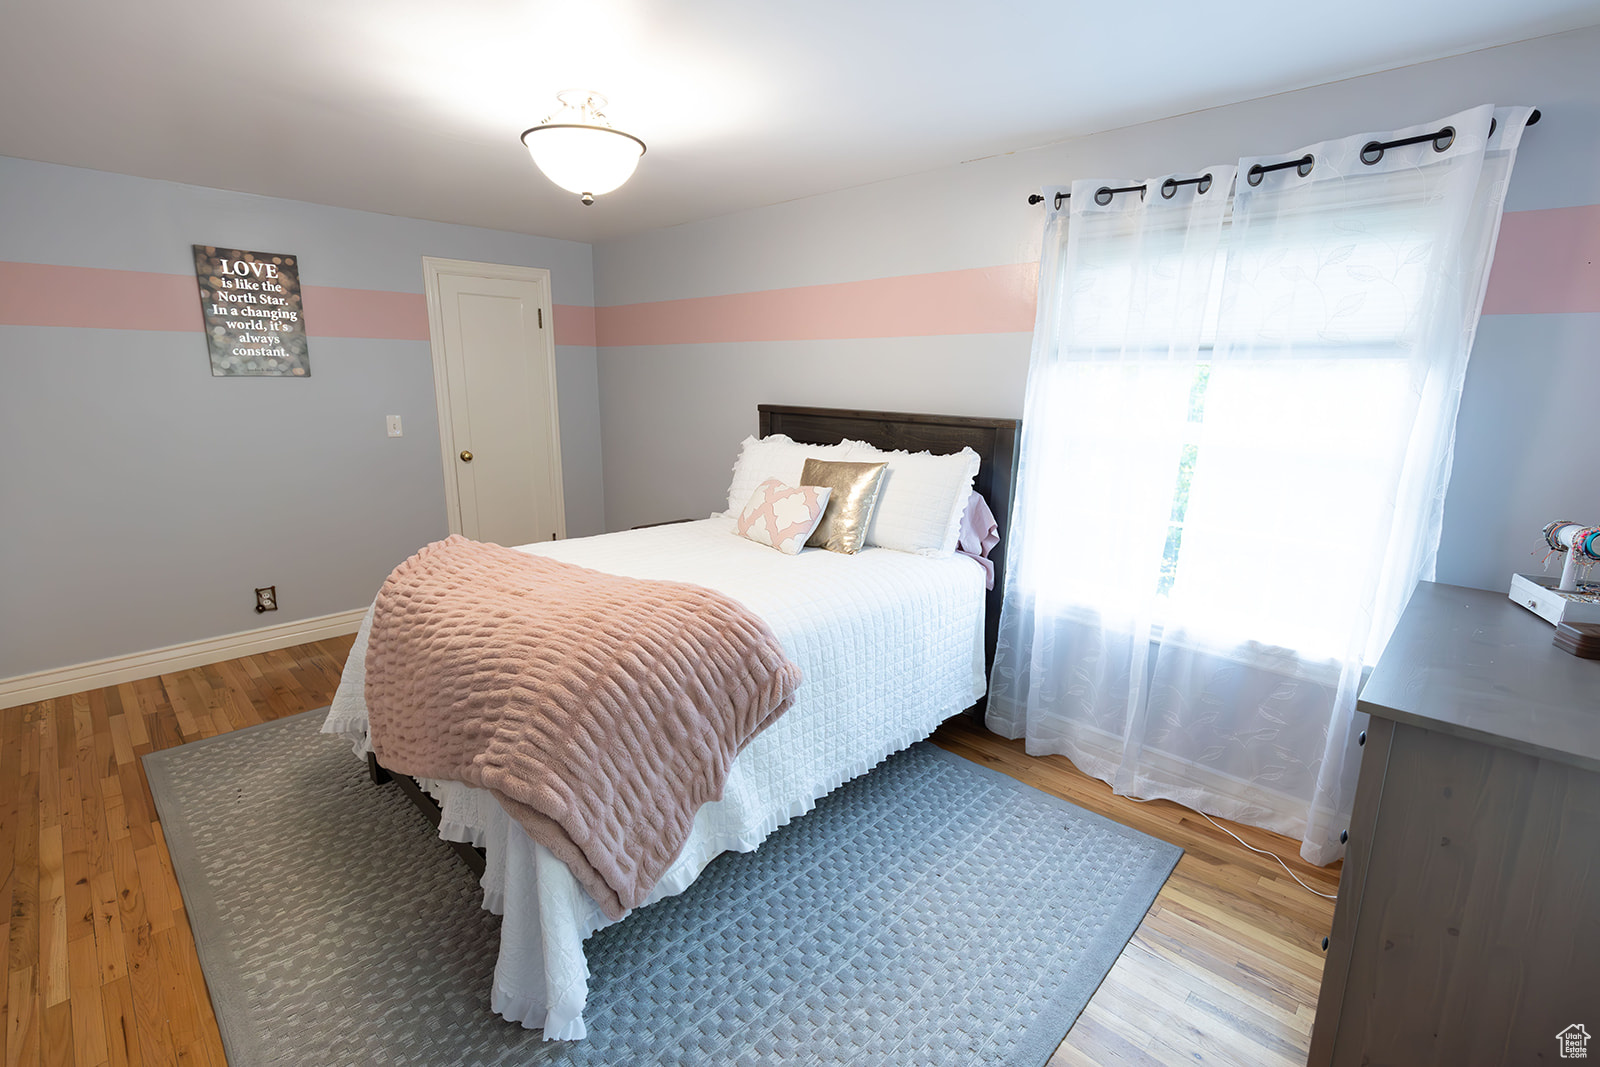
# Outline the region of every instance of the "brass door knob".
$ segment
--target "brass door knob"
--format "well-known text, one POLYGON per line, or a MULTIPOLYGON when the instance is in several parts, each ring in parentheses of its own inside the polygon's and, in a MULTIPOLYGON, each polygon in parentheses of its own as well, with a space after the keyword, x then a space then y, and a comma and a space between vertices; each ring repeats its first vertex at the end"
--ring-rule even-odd
POLYGON ((460 454, 461 461, 470 462, 473 460, 473 453, 468 450, 463 450, 460 454))

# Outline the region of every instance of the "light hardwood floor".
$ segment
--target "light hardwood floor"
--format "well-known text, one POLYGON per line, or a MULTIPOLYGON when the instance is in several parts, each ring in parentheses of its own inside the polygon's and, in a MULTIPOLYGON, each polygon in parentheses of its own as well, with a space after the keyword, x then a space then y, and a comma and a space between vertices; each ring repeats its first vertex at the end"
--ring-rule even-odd
MULTIPOLYGON (((351 641, 342 637, 0 711, 0 943, 6 946, 5 980, 0 986, 5 1066, 44 1064, 224 1064, 223 1052, 182 902, 138 757, 144 753, 324 705, 330 700, 351 641)), ((1322 966, 1320 942, 1331 924, 1332 903, 1306 893, 1270 860, 1247 851, 1186 809, 1166 802, 1136 803, 1083 776, 1061 757, 1029 758, 1013 743, 957 721, 934 736, 941 746, 1182 847, 1186 853, 1132 940, 1050 1065, 1214 1063, 1237 1067, 1303 1065, 1322 966)), ((1304 880, 1331 894, 1338 871, 1307 867, 1286 838, 1229 824, 1252 844, 1284 855, 1304 880)))
MULTIPOLYGON (((1299 887, 1272 859, 1246 850, 1191 810, 1167 801, 1140 802, 1112 795, 1108 786, 1081 773, 1064 756, 1028 757, 1020 745, 958 720, 943 727, 933 739, 945 748, 1122 823, 1183 847, 1186 851, 1135 934, 1048 1066, 1214 1064, 1232 1067, 1304 1067, 1324 960, 1320 944, 1331 928, 1334 903, 1299 887)), ((1339 868, 1314 868, 1298 857, 1298 843, 1274 833, 1221 821, 1254 847, 1282 855, 1300 878, 1323 894, 1336 892, 1339 868)))

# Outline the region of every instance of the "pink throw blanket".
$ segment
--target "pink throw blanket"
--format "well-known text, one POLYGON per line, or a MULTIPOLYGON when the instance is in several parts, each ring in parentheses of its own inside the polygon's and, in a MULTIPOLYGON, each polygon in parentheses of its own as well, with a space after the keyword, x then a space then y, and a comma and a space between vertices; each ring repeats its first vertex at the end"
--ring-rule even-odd
POLYGON ((733 759, 751 739, 790 706, 801 676, 763 620, 724 594, 689 584, 624 578, 453 536, 425 547, 394 570, 378 595, 370 634, 365 689, 373 748, 384 767, 416 776, 460 781, 489 789, 535 841, 551 849, 611 919, 641 904, 682 848, 700 806, 719 798, 733 759))

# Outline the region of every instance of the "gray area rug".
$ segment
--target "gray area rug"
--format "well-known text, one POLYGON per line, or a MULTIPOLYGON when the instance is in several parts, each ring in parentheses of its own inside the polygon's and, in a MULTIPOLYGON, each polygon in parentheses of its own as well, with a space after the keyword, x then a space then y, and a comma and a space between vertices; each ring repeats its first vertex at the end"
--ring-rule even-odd
POLYGON ((374 787, 343 741, 317 733, 324 713, 318 710, 143 757, 231 1064, 979 1064, 1037 1067, 1048 1059, 1134 932, 1182 851, 923 743, 839 789, 750 854, 720 856, 685 894, 650 906, 585 943, 592 974, 585 1042, 552 1044, 493 1015, 487 1006, 500 923, 482 909, 475 879, 393 784, 374 787))

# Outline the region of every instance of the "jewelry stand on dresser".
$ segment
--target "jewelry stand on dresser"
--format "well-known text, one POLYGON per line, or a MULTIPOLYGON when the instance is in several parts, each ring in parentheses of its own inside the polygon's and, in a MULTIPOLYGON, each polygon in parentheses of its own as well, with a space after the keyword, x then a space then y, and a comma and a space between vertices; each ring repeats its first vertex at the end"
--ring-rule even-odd
MULTIPOLYGON (((1559 1060, 1563 1033, 1578 1025, 1600 1036, 1600 662, 1573 657, 1553 646, 1553 627, 1499 593, 1421 582, 1361 695, 1359 711, 1368 714, 1360 774, 1308 1062, 1311 1066, 1389 1064, 1405 1067, 1528 1064, 1559 1060)), ((1600 1039, 1589 1055, 1600 1060, 1600 1039)))

